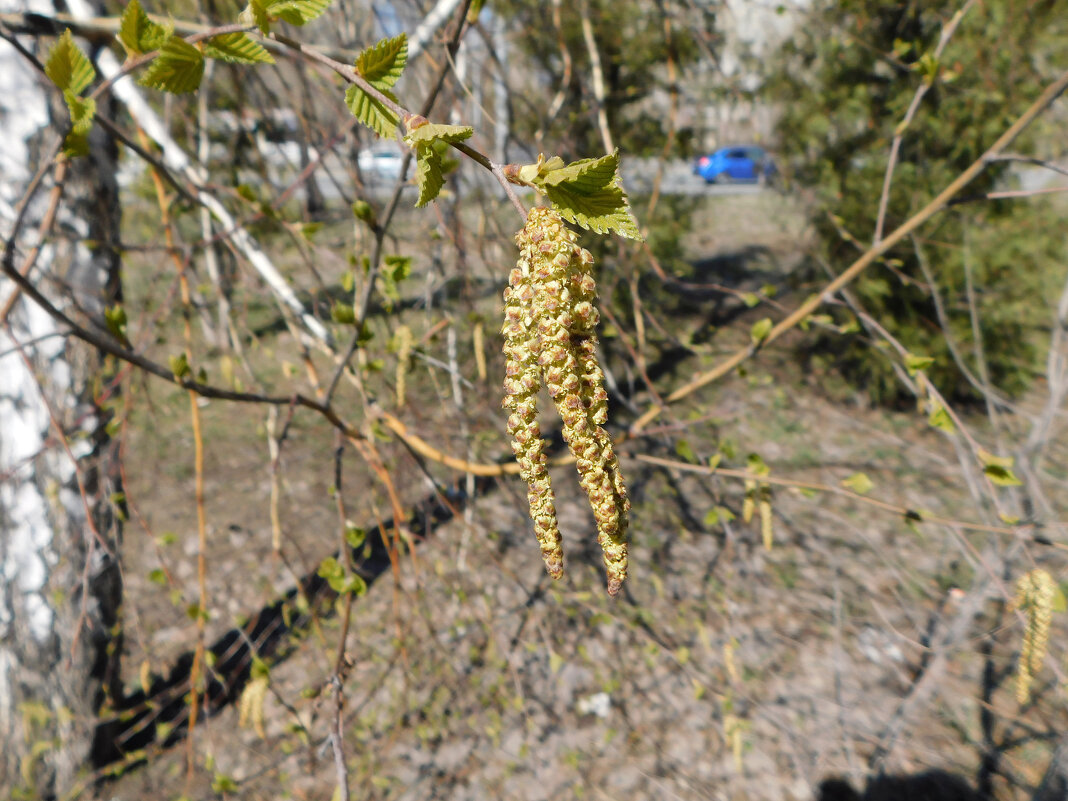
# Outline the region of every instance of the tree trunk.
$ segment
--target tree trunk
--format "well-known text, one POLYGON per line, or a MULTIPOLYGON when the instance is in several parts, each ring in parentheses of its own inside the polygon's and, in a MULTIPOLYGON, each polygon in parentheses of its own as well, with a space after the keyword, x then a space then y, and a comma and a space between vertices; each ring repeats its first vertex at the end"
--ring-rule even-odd
MULTIPOLYGON (((41 309, 23 295, 12 304, 0 333, 0 744, 0 797, 55 798, 75 787, 86 764, 96 715, 109 690, 118 683, 117 661, 122 650, 118 614, 122 588, 116 555, 121 531, 114 504, 120 505, 116 445, 106 434, 107 415, 100 403, 118 397, 99 354, 68 335, 41 309)), ((90 154, 69 164, 59 214, 29 277, 56 305, 77 321, 103 320, 103 310, 120 299, 117 150, 98 126, 90 137, 90 154)), ((62 100, 8 43, 0 44, 0 240, 16 239, 8 266, 22 267, 32 251, 49 204, 50 176, 37 192, 16 232, 14 214, 40 153, 65 126, 67 113, 62 100)), ((0 310, 13 298, 14 282, 0 277, 0 310)), ((0 0, 0 11, 25 10, 22 0, 0 0)), ((28 38, 23 43, 44 61, 47 51, 28 38)), ((111 114, 104 100, 100 111, 111 114)))

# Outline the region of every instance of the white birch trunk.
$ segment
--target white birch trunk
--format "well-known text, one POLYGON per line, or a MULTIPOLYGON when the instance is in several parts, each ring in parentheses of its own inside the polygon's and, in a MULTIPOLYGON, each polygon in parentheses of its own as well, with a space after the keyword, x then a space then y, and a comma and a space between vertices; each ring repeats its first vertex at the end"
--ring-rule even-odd
MULTIPOLYGON (((42 310, 23 297, 15 303, 0 334, 0 744, 0 798, 22 789, 33 797, 52 798, 72 788, 86 764, 97 712, 107 687, 117 681, 117 659, 121 649, 117 623, 121 586, 115 559, 119 531, 108 498, 119 489, 114 478, 115 454, 90 389, 102 366, 97 354, 63 333, 42 310)), ((30 280, 77 320, 98 314, 118 296, 118 255, 108 244, 119 239, 119 213, 115 149, 98 130, 93 133, 90 156, 71 165, 55 230, 60 231, 40 253, 30 280), (81 242, 87 238, 103 243, 91 251, 81 242)), ((57 97, 9 44, 0 44, 0 241, 12 237, 16 209, 40 150, 56 132, 49 119, 66 113, 57 97)), ((15 265, 19 267, 35 241, 51 185, 45 181, 16 235, 15 265)), ((0 0, 0 10, 56 12, 47 0, 0 0)), ((0 308, 14 291, 12 282, 0 277, 0 308)))

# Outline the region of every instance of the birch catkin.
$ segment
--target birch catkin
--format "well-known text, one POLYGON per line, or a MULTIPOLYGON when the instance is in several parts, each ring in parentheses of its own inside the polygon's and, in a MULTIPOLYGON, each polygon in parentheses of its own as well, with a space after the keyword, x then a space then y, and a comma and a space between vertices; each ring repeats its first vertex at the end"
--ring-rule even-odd
POLYGON ((593 257, 577 245, 576 236, 553 210, 535 207, 516 239, 521 254, 505 294, 505 405, 511 412, 508 425, 521 473, 528 484, 531 514, 548 571, 556 579, 562 572, 562 549, 537 420, 536 394, 543 381, 563 423, 563 437, 576 460, 580 481, 594 512, 608 580, 608 593, 616 594, 627 574, 627 515, 630 503, 609 434, 601 426, 607 419, 607 395, 603 386, 604 375, 596 359, 596 287, 592 272, 593 257))

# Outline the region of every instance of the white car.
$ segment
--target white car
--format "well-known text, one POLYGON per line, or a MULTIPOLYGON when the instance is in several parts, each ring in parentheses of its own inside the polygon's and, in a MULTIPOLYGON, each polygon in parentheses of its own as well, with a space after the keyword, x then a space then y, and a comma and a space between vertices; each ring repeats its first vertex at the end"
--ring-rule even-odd
POLYGON ((376 148, 359 151, 357 161, 359 169, 365 178, 382 181, 394 181, 401 177, 401 171, 403 167, 403 155, 398 149, 388 148, 376 148))

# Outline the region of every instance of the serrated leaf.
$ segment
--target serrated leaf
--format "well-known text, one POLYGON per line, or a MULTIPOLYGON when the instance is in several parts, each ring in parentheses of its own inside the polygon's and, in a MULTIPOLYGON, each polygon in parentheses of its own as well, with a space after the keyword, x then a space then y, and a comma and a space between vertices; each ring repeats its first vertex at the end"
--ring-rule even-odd
MULTIPOLYGON (((396 115, 379 101, 369 95, 356 85, 350 85, 346 91, 346 103, 354 117, 381 137, 387 138, 393 135, 398 124, 398 119, 396 115)), ((396 98, 387 90, 384 94, 392 100, 396 98)))
POLYGON ((274 63, 273 57, 263 46, 241 31, 228 34, 222 34, 211 38, 205 42, 204 54, 209 57, 232 63, 248 64, 265 63, 274 63))
POLYGON ((138 0, 132 0, 122 14, 118 38, 129 56, 144 54, 159 49, 162 44, 170 33, 167 29, 151 20, 143 9, 138 0))
POLYGON ((96 112, 96 101, 91 97, 81 97, 75 94, 70 90, 65 90, 63 94, 70 113, 71 128, 64 140, 63 152, 68 158, 73 158, 87 155, 89 151, 88 137, 96 112))
POLYGON ((915 376, 920 370, 925 370, 934 363, 934 359, 930 357, 917 355, 908 352, 905 357, 905 366, 910 376, 915 376))
POLYGON ((865 495, 875 486, 870 478, 863 472, 857 472, 840 482, 842 486, 860 495, 865 495))
POLYGON ((275 2, 268 4, 268 12, 271 16, 296 26, 302 26, 322 15, 331 4, 332 0, 284 0, 280 2, 275 2))
POLYGON ((45 73, 61 91, 68 91, 77 96, 90 85, 96 76, 95 70, 87 57, 74 42, 71 31, 66 29, 50 52, 45 65, 45 73))
POLYGON ((68 89, 63 95, 69 109, 73 133, 80 134, 86 134, 91 129, 97 106, 95 100, 91 97, 79 97, 68 89))
POLYGON ((472 127, 453 125, 428 123, 410 130, 405 137, 406 143, 415 148, 422 146, 429 146, 437 141, 453 144, 461 142, 471 137, 474 132, 472 127))
POLYGON ((421 207, 426 205, 437 197, 444 184, 441 155, 431 147, 421 147, 418 152, 415 177, 419 191, 419 195, 415 205, 421 207))
POLYGON ((362 77, 378 90, 383 92, 395 85, 401 76, 407 60, 408 50, 407 35, 403 32, 396 37, 382 40, 361 52, 355 61, 355 67, 362 77))
POLYGON ((928 416, 928 423, 932 426, 948 433, 954 433, 955 427, 945 408, 938 403, 928 416))
POLYGON ((768 318, 764 318, 754 323, 750 331, 752 343, 758 346, 766 339, 773 327, 772 319, 768 318))
POLYGON ((205 60, 203 54, 198 48, 176 35, 171 35, 160 48, 160 53, 151 63, 138 83, 171 93, 178 94, 194 92, 198 89, 203 76, 205 60))
POLYGON ((1008 467, 998 464, 986 464, 983 469, 984 474, 988 477, 993 484, 1000 486, 1019 486, 1023 484, 1008 467))
POLYGON ((584 159, 535 177, 532 183, 545 193, 564 219, 587 229, 600 233, 614 232, 640 242, 642 238, 630 209, 618 171, 619 156, 617 151, 597 159, 584 159))

